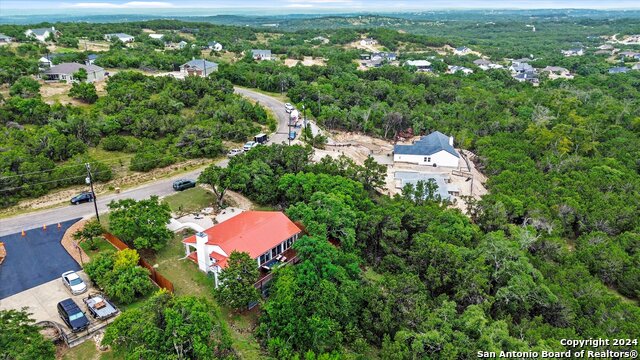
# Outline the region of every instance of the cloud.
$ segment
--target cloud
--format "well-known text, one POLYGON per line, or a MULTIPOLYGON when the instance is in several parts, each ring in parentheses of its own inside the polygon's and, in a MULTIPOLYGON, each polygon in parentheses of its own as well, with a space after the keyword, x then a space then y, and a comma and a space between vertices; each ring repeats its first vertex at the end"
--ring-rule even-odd
POLYGON ((293 3, 295 4, 290 4, 285 7, 289 8, 311 8, 314 6, 311 4, 307 4, 293 3))
POLYGON ((113 3, 99 2, 89 2, 75 3, 70 5, 70 7, 77 8, 87 8, 110 9, 117 9, 140 8, 170 8, 177 7, 173 4, 168 2, 138 1, 129 2, 120 4, 113 3))

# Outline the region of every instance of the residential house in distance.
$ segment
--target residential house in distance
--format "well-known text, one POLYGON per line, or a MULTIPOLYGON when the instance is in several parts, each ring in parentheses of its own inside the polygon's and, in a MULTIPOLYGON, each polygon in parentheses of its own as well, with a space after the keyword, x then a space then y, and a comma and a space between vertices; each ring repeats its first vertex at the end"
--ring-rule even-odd
POLYGON ((207 47, 210 51, 211 50, 218 52, 222 50, 223 48, 222 44, 216 41, 212 41, 208 43, 207 47))
POLYGON ((13 42, 13 38, 4 34, 0 33, 0 45, 12 43, 13 42))
POLYGON ((547 66, 540 71, 543 73, 548 73, 548 75, 549 79, 553 80, 558 79, 573 79, 574 75, 570 73, 571 72, 567 69, 563 67, 553 66, 547 66))
POLYGON ((153 39, 160 40, 162 40, 164 36, 164 34, 152 33, 153 34, 149 34, 149 37, 153 39))
POLYGON ((561 53, 566 57, 576 56, 580 56, 584 55, 584 50, 581 48, 576 48, 572 49, 566 50, 561 50, 561 53))
POLYGON ((76 63, 61 63, 61 64, 53 66, 45 70, 41 73, 40 77, 48 81, 66 81, 67 83, 76 82, 77 80, 72 76, 81 69, 87 70, 87 78, 86 82, 93 82, 103 80, 105 76, 105 70, 99 66, 93 65, 88 65, 76 63))
POLYGON ((500 69, 504 68, 502 65, 493 63, 491 61, 484 59, 477 59, 472 62, 482 70, 487 71, 485 70, 496 69, 500 69))
POLYGON ((527 58, 524 58, 520 59, 512 60, 512 62, 509 68, 510 71, 514 74, 523 73, 529 71, 535 71, 535 69, 528 62, 532 60, 527 58))
POLYGON ((527 71, 515 74, 513 77, 516 81, 523 82, 527 82, 532 83, 534 87, 539 85, 539 78, 537 73, 534 68, 533 70, 529 71, 527 71))
POLYGON ((378 41, 372 38, 365 38, 360 40, 360 45, 363 46, 368 46, 377 45, 378 43, 378 41))
POLYGON ((405 62, 405 66, 411 66, 416 67, 416 71, 421 72, 430 72, 432 71, 431 62, 430 62, 426 60, 409 60, 405 62))
POLYGON ((180 66, 180 72, 186 76, 192 75, 197 76, 205 77, 214 72, 218 71, 218 64, 213 62, 208 61, 203 59, 194 59, 180 66))
POLYGON ((397 59, 397 54, 393 52, 376 52, 371 55, 371 59, 380 58, 386 61, 396 61, 397 59))
POLYGON ((463 66, 451 65, 449 65, 448 68, 447 73, 452 74, 454 74, 460 72, 464 74, 464 75, 468 75, 473 73, 473 70, 463 66))
POLYGON ((608 73, 611 74, 627 73, 629 70, 629 68, 625 67, 615 67, 608 69, 608 73))
POLYGON ((410 184, 415 187, 418 182, 421 181, 427 182, 431 180, 436 183, 437 189, 434 195, 438 196, 443 200, 451 200, 453 196, 457 196, 460 194, 460 190, 456 185, 452 184, 449 176, 444 174, 431 174, 407 171, 396 171, 394 174, 395 184, 396 188, 401 189, 410 184))
POLYGON ((267 61, 272 60, 272 55, 271 50, 252 49, 251 51, 253 59, 255 60, 264 61, 262 60, 267 61))
POLYGON ((176 44, 176 45, 178 49, 183 49, 189 44, 183 40, 176 44))
POLYGON ((53 65, 52 60, 48 57, 43 56, 38 60, 39 68, 49 68, 53 65))
POLYGON ((123 33, 115 33, 111 34, 105 34, 104 37, 105 40, 110 41, 114 38, 118 38, 121 42, 126 43, 130 43, 134 41, 136 37, 123 33))
POLYGON ((614 49, 613 45, 609 44, 605 44, 598 46, 598 49, 601 50, 612 50, 614 49))
POLYGON ((96 61, 99 56, 95 54, 89 54, 85 62, 89 65, 93 65, 95 61, 96 61))
POLYGON ((394 162, 399 162, 438 167, 447 167, 458 168, 460 156, 453 146, 453 137, 450 137, 436 130, 435 132, 423 137, 411 145, 395 145, 393 154, 394 158, 394 162))
POLYGON ((197 264, 201 271, 213 274, 215 286, 219 286, 219 275, 227 266, 227 260, 233 251, 248 253, 250 257, 256 261, 256 267, 269 270, 276 265, 286 262, 291 259, 286 257, 287 251, 301 235, 301 229, 281 212, 261 211, 245 211, 202 232, 197 233, 183 240, 186 256, 197 264))
POLYGON ((32 38, 34 38, 39 41, 42 42, 46 42, 46 38, 47 39, 51 36, 57 36, 58 32, 59 31, 56 31, 55 27, 51 27, 49 28, 45 28, 29 29, 25 31, 25 36, 32 38))
POLYGON ((465 46, 460 47, 456 48, 453 50, 454 55, 462 56, 470 54, 472 51, 471 49, 465 46))
POLYGON ((631 69, 634 70, 640 70, 640 63, 637 63, 633 65, 631 69))
POLYGON ((638 53, 634 51, 623 51, 618 54, 623 60, 636 58, 636 56, 640 55, 640 53, 638 53))

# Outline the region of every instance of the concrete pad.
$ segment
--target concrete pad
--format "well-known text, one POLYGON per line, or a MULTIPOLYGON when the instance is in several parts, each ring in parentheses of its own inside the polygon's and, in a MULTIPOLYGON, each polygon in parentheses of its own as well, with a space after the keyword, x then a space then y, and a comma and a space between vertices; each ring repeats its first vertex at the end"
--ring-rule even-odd
POLYGON ((219 223, 220 223, 229 219, 237 215, 238 215, 244 211, 243 209, 231 207, 228 207, 220 212, 215 218, 215 220, 219 223))
POLYGON ((91 284, 87 275, 82 271, 77 271, 78 275, 84 280, 88 287, 87 292, 79 295, 72 295, 70 291, 65 287, 60 278, 53 280, 0 300, 0 310, 6 310, 13 309, 18 310, 25 308, 37 322, 42 321, 50 321, 58 323, 62 325, 64 324, 58 315, 57 310, 57 303, 68 298, 72 298, 82 309, 86 309, 81 300, 89 294, 97 291, 91 284))

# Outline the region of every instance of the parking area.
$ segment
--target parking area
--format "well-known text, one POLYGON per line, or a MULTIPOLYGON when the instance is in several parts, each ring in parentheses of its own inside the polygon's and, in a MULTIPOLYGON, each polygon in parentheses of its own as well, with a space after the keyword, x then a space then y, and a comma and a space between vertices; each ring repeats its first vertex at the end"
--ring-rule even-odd
MULTIPOLYGON (((60 277, 63 272, 71 270, 81 270, 80 266, 67 252, 60 243, 66 230, 79 219, 75 219, 58 224, 50 224, 43 228, 33 229, 25 232, 23 237, 21 232, 0 237, 0 242, 4 243, 7 255, 4 261, 0 266, 0 301, 4 303, 4 299, 49 282, 53 280, 58 280, 63 291, 65 290, 60 281, 60 277)), ((29 301, 22 303, 28 305, 29 301)))
POLYGON ((13 309, 19 309, 26 307, 28 312, 33 314, 32 316, 37 322, 42 321, 51 321, 60 324, 64 324, 58 315, 56 306, 58 302, 71 297, 84 311, 84 306, 81 300, 89 294, 95 291, 90 285, 89 279, 82 271, 78 271, 78 273, 88 286, 88 291, 83 294, 77 295, 72 295, 70 291, 65 287, 60 278, 50 281, 27 290, 0 300, 0 310, 13 309))

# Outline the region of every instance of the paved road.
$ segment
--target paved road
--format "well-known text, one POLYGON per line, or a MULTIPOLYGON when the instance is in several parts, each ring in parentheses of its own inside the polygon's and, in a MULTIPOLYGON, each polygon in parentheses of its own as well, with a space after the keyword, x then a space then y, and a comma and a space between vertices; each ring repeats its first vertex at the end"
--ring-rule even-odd
MULTIPOLYGON (((78 205, 72 205, 39 211, 8 218, 0 219, 0 236, 40 227, 44 224, 53 224, 79 218, 90 216, 95 213, 93 203, 85 203, 78 205)), ((101 214, 107 210, 107 204, 113 200, 129 198, 137 200, 145 199, 153 195, 166 196, 174 193, 172 186, 173 181, 182 178, 196 179, 202 169, 198 169, 187 173, 149 183, 124 191, 119 194, 98 195, 98 209, 101 214)), ((284 103, 269 96, 247 89, 235 88, 237 93, 255 100, 267 107, 278 117, 278 130, 270 139, 270 143, 287 142, 288 128, 288 115, 284 109, 284 103)), ((226 159, 219 162, 219 166, 226 166, 228 161, 226 159)))
POLYGON ((277 116, 278 122, 278 127, 275 134, 272 135, 269 142, 272 143, 281 143, 283 142, 288 143, 288 123, 289 115, 285 110, 283 102, 267 95, 247 89, 235 87, 235 92, 242 95, 253 99, 262 105, 268 108, 277 116))

